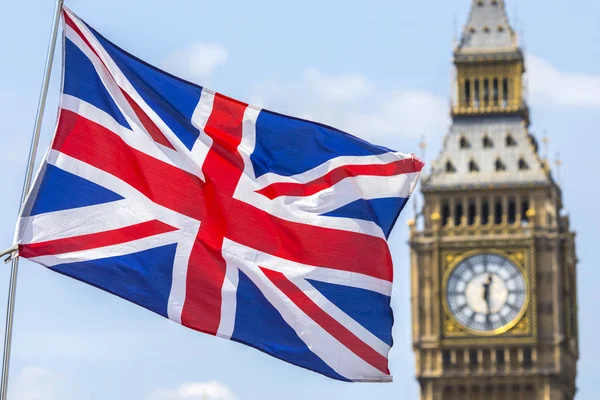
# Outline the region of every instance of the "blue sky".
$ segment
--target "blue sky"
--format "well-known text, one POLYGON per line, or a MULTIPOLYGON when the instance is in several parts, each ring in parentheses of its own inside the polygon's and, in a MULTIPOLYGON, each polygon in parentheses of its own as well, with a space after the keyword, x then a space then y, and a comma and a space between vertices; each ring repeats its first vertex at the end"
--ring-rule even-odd
MULTIPOLYGON (((180 0, 66 0, 67 5, 109 39, 147 61, 212 89, 278 111, 316 119, 345 129, 368 140, 406 152, 417 152, 420 135, 428 136, 428 159, 437 154, 448 125, 452 39, 455 15, 460 28, 465 21, 470 1, 331 0, 227 2, 180 0)), ((203 391, 213 400, 337 398, 418 398, 410 336, 409 277, 406 218, 411 217, 407 209, 389 240, 395 261, 394 311, 396 320, 390 366, 396 381, 392 384, 342 384, 293 367, 244 346, 193 332, 119 299, 24 261, 20 270, 12 364, 11 395, 21 400, 84 400, 89 399, 196 400, 203 391)), ((593 400, 599 397, 595 361, 600 358, 599 324, 595 308, 600 301, 600 270, 594 267, 594 247, 600 224, 598 178, 594 172, 600 135, 600 32, 596 24, 600 3, 590 0, 576 2, 531 0, 507 1, 512 21, 524 34, 528 64, 532 130, 539 138, 546 129, 551 140, 549 154, 553 159, 558 151, 564 163, 561 172, 566 207, 578 236, 581 359, 579 364, 578 399, 593 400)), ((8 247, 11 243, 51 21, 52 0, 9 2, 3 5, 4 19, 0 27, 2 58, 0 65, 0 141, 3 150, 0 166, 4 192, 0 202, 0 245, 8 247)), ((41 144, 42 150, 48 146, 55 120, 59 81, 59 63, 55 65, 41 144)), ((0 299, 6 299, 9 266, 0 271, 0 299)))

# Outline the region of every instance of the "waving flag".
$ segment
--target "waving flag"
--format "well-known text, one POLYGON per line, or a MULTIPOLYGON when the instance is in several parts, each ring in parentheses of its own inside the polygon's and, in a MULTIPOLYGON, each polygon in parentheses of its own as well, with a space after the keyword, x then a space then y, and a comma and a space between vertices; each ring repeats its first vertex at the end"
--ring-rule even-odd
POLYGON ((390 298, 392 283, 392 263, 386 239, 413 189, 423 164, 418 159, 368 143, 333 128, 253 107, 162 72, 118 48, 65 8, 64 75, 59 117, 54 139, 23 209, 18 226, 19 256, 114 294, 190 328, 250 345, 275 357, 336 379, 351 381, 390 381, 387 356, 392 343, 390 298))

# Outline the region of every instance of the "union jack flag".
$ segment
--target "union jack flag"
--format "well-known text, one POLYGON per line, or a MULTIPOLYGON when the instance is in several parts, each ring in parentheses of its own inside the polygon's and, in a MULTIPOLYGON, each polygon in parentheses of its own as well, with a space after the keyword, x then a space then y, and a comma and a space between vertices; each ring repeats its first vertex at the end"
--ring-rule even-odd
POLYGON ((146 63, 114 45, 64 7, 64 51, 62 95, 55 136, 21 213, 16 236, 20 256, 123 298, 192 329, 246 344, 280 359, 336 379, 348 381, 391 381, 388 364, 393 319, 390 304, 392 284, 392 262, 386 238, 415 186, 423 165, 417 158, 374 145, 330 127, 257 108, 174 77, 146 63))

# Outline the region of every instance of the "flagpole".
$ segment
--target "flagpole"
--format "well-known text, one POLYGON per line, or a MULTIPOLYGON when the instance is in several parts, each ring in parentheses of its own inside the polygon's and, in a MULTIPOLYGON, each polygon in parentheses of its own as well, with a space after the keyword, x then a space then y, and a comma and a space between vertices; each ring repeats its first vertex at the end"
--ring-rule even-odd
MULTIPOLYGON (((51 35, 46 60, 42 85, 39 98, 37 112, 30 147, 29 156, 21 197, 20 208, 21 208, 29 191, 31 185, 41 129, 48 91, 57 39, 63 0, 56 0, 51 35)), ((2 375, 0 383, 0 400, 7 400, 7 395, 11 349, 13 325, 16 292, 19 260, 18 257, 13 257, 11 269, 7 307, 2 371, 2 375)))

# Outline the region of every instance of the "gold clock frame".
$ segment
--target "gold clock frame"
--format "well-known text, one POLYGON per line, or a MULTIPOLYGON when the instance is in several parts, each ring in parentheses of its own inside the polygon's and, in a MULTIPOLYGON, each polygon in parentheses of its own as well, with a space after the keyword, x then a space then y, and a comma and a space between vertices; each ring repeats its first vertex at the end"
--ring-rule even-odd
POLYGON ((442 302, 445 313, 458 328, 473 335, 484 337, 498 336, 507 332, 517 326, 529 309, 530 295, 530 282, 526 270, 520 261, 507 252, 492 248, 472 250, 456 256, 446 267, 443 275, 442 284, 442 302), (495 254, 511 261, 521 273, 525 282, 525 299, 522 308, 513 320, 501 327, 490 331, 479 331, 468 328, 458 321, 450 310, 447 298, 447 284, 450 275, 461 262, 470 257, 482 254, 495 254))

